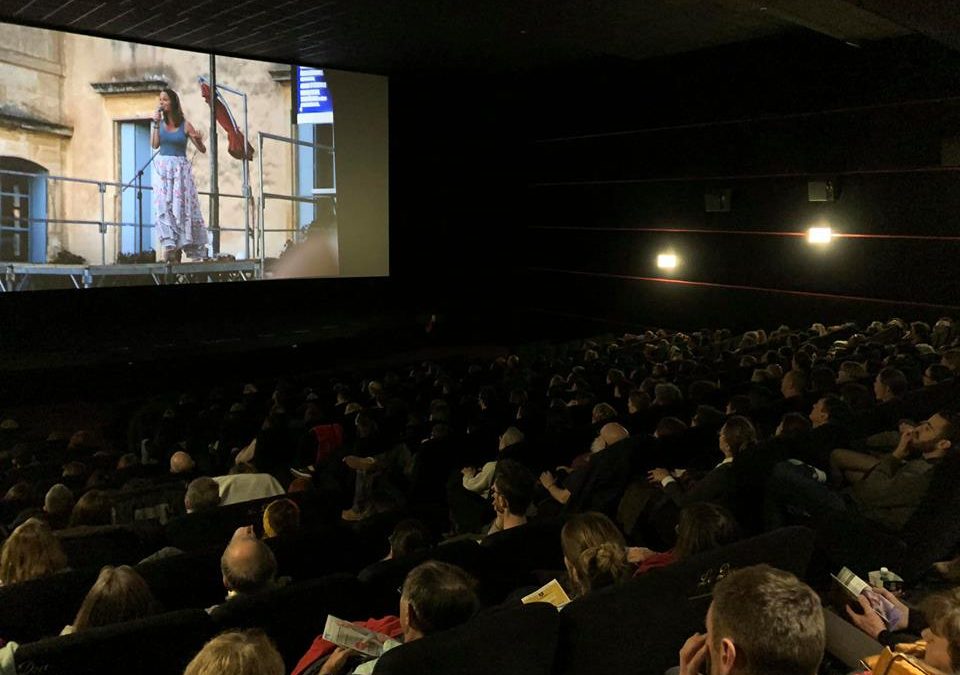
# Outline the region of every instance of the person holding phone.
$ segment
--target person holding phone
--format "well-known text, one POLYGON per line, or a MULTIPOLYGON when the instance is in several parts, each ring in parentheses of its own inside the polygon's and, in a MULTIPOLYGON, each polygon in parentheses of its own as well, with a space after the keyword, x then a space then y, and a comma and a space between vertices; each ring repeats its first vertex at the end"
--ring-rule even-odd
POLYGON ((207 252, 208 233, 204 221, 190 161, 185 152, 190 141, 201 154, 206 152, 202 134, 185 119, 178 94, 168 87, 160 93, 158 109, 154 112, 151 134, 151 147, 159 151, 153 162, 152 186, 155 223, 165 262, 180 262, 184 254, 190 258, 204 259, 208 257, 207 252))

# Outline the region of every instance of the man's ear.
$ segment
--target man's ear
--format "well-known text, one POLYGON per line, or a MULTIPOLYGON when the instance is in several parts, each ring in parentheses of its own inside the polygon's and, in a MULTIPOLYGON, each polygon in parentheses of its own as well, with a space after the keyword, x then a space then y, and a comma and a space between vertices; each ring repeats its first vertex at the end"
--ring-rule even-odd
POLYGON ((721 673, 725 675, 733 670, 735 663, 737 654, 736 647, 732 641, 728 638, 722 638, 720 645, 719 664, 721 673))

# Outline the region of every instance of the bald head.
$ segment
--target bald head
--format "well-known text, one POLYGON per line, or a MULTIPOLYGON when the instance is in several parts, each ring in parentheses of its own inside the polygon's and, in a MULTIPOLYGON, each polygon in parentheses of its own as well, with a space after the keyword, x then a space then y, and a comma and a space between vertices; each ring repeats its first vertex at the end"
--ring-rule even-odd
POLYGON ((610 446, 628 437, 629 437, 629 431, 621 425, 617 423, 609 423, 601 427, 600 436, 606 446, 610 446))
POLYGON ((251 594, 267 589, 272 585, 276 574, 277 564, 272 550, 260 540, 252 537, 235 537, 226 548, 221 559, 221 569, 225 588, 238 594, 251 594))
POLYGON ((195 463, 191 456, 187 453, 182 451, 178 451, 171 456, 170 461, 170 473, 175 474, 187 474, 193 471, 195 467, 195 463))

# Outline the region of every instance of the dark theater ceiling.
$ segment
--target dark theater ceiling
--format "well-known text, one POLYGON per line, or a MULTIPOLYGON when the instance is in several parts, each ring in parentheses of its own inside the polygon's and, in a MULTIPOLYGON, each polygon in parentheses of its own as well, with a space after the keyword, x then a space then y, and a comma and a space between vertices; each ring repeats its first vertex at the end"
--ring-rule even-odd
POLYGON ((958 3, 926 3, 919 0, 297 0, 114 0, 106 3, 90 0, 0 0, 0 20, 64 29, 194 49, 387 74, 449 70, 510 71, 632 61, 807 30, 853 44, 918 32, 946 41, 960 40, 958 3))

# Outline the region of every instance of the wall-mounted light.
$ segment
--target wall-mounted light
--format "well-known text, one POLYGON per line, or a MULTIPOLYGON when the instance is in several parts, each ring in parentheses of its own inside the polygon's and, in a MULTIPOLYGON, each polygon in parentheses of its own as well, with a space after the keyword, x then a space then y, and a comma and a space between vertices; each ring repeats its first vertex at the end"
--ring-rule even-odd
POLYGON ((832 228, 826 226, 810 227, 807 232, 807 241, 811 244, 825 245, 831 243, 833 236, 832 228))
POLYGON ((678 264, 678 257, 672 253, 660 253, 657 257, 657 267, 664 270, 672 270, 676 268, 678 264))

